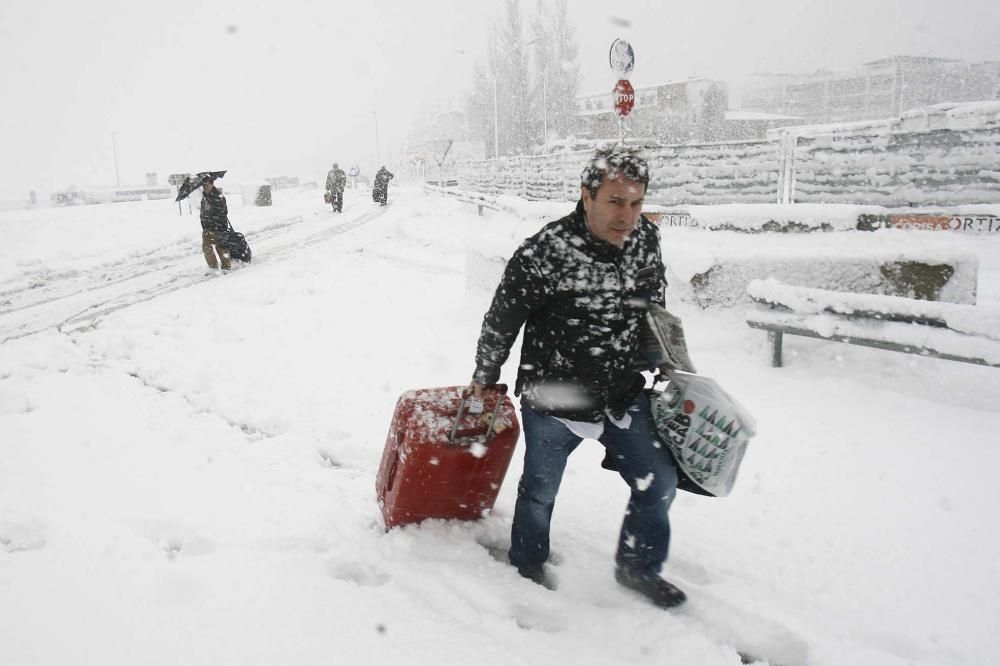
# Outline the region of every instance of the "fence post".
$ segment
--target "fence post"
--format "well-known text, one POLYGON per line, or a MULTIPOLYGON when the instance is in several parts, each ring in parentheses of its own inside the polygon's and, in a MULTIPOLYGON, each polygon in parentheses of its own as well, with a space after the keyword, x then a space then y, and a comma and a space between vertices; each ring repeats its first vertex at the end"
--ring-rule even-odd
POLYGON ((562 195, 564 200, 570 201, 574 201, 573 192, 573 184, 568 167, 567 166, 566 153, 562 152, 559 167, 562 173, 564 182, 562 195))
POLYGON ((779 149, 781 154, 780 161, 780 167, 778 184, 777 203, 786 204, 794 203, 794 171, 795 149, 797 142, 797 135, 789 131, 782 133, 779 149))

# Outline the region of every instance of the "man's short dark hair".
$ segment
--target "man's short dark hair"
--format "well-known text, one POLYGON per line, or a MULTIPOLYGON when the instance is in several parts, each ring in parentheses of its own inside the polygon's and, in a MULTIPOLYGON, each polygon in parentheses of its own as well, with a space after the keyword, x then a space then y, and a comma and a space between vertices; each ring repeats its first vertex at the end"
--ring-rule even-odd
POLYGON ((614 144, 597 149, 589 162, 585 167, 581 175, 581 186, 588 190, 592 198, 596 196, 601 183, 605 175, 612 179, 623 176, 629 180, 641 183, 648 189, 649 177, 649 165, 641 155, 639 148, 629 148, 619 144, 614 144))

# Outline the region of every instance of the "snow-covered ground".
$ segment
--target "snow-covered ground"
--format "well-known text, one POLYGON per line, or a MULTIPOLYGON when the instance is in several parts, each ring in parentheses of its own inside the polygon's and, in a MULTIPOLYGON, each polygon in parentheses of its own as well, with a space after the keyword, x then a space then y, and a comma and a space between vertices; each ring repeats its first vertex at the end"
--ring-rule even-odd
MULTIPOLYGON (((689 591, 690 603, 672 612, 657 610, 613 582, 611 559, 628 491, 617 476, 600 468, 601 446, 587 441, 570 461, 553 523, 555 592, 523 580, 481 546, 506 545, 520 463, 518 449, 492 516, 474 524, 435 522, 383 532, 373 486, 395 400, 406 389, 467 383, 472 371, 475 342, 490 292, 467 280, 466 250, 498 223, 457 202, 394 186, 389 209, 374 208, 366 192, 347 192, 344 215, 331 214, 317 191, 277 192, 273 208, 242 207, 231 198, 231 219, 253 245, 255 262, 224 276, 203 266, 197 217, 165 201, 0 213, 0 665, 74 665, 551 664, 740 664, 737 650, 782 664, 871 666, 1000 664, 1000 537, 990 516, 1000 503, 1000 372, 994 369, 798 338, 786 339, 786 368, 769 368, 763 333, 747 328, 741 308, 703 310, 675 296, 669 306, 684 318, 691 355, 702 373, 715 378, 753 413, 759 425, 732 496, 720 500, 680 493, 672 511, 674 539, 665 575, 689 591)), ((979 302, 1000 305, 1000 239, 899 231, 980 256, 979 302)), ((665 230, 667 256, 723 236, 665 230)))

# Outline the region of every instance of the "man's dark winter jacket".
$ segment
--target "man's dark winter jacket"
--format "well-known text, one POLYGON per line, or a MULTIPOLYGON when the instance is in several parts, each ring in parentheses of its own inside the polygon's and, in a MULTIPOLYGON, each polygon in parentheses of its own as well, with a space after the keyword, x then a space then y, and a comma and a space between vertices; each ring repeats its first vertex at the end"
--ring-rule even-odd
POLYGON ((520 327, 526 325, 515 391, 534 410, 569 419, 596 422, 604 417, 605 408, 620 416, 643 388, 643 378, 636 370, 651 367, 640 355, 641 339, 651 334, 644 318, 649 301, 663 305, 664 266, 661 259, 659 230, 644 217, 621 249, 594 237, 586 226, 582 200, 572 214, 549 224, 522 244, 510 260, 484 320, 477 349, 474 381, 488 386, 496 383, 520 327))
POLYGON ((331 192, 344 192, 346 181, 346 176, 344 171, 339 168, 331 169, 328 173, 326 184, 326 189, 331 192))
POLYGON ((372 194, 374 201, 384 203, 387 199, 387 195, 388 183, 390 179, 394 178, 394 174, 388 171, 385 167, 381 167, 375 175, 372 194))
POLYGON ((200 212, 201 222, 203 230, 218 233, 226 232, 229 228, 228 211, 226 200, 218 188, 213 188, 210 192, 202 196, 200 212))

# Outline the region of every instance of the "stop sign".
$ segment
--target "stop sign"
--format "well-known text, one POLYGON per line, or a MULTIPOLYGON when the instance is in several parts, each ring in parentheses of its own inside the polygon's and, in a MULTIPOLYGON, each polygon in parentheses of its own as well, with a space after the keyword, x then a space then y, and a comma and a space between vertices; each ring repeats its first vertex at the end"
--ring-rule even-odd
POLYGON ((617 82, 613 91, 615 109, 617 114, 622 117, 627 116, 632 110, 634 106, 635 98, 634 90, 630 82, 626 79, 622 79, 617 82))

